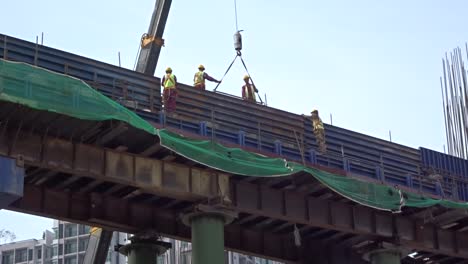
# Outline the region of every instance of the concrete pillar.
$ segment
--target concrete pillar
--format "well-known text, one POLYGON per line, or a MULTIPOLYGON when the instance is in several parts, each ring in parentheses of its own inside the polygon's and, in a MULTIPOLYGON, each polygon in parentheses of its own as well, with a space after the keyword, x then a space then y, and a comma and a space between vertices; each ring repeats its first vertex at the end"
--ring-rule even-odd
POLYGON ((371 264, 400 264, 401 262, 401 254, 400 250, 396 249, 380 249, 372 252, 371 252, 369 256, 371 264))
POLYGON ((120 253, 128 257, 128 264, 158 264, 157 257, 165 253, 167 249, 171 247, 170 243, 159 241, 155 239, 133 239, 131 243, 120 247, 119 250, 120 253))
POLYGON ((186 225, 191 226, 192 242, 192 264, 217 264, 225 262, 224 249, 224 225, 231 223, 237 214, 224 208, 217 208, 210 206, 202 205, 198 205, 194 211, 183 216, 183 221, 186 225))

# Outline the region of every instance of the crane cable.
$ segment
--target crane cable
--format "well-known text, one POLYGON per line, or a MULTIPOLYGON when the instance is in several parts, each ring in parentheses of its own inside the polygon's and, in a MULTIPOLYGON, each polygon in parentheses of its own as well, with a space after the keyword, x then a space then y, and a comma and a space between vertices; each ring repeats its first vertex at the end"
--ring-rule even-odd
POLYGON ((235 17, 236 28, 236 32, 240 31, 238 29, 237 9, 237 1, 235 0, 234 1, 235 17))
POLYGON ((221 83, 224 78, 227 74, 236 60, 239 56, 239 54, 236 54, 235 58, 234 59, 231 63, 227 69, 225 73, 218 84, 216 86, 214 89, 215 93, 218 87, 221 83))
MULTIPOLYGON (((227 74, 238 57, 239 57, 251 81, 253 86, 255 87, 254 81, 253 80, 242 57, 241 51, 239 50, 238 49, 235 57, 227 69, 225 73, 218 84, 216 86, 214 89, 215 93, 218 88, 220 84, 227 74)), ((241 30, 239 32, 238 25, 237 6, 237 1, 235 0, 234 1, 235 20, 236 26, 236 32, 239 33, 243 30, 241 30)), ((263 101, 259 93, 257 91, 256 93, 258 96, 261 103, 262 105, 263 103, 263 101)))

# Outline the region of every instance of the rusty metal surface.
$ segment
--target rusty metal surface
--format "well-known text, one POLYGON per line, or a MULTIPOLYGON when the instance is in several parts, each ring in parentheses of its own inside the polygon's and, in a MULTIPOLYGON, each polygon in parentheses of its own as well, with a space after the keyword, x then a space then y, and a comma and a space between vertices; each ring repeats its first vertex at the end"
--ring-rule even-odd
POLYGON ((240 211, 295 223, 355 234, 377 236, 400 244, 408 248, 430 251, 436 253, 468 258, 468 233, 455 230, 445 230, 431 223, 425 223, 419 220, 384 212, 377 211, 357 205, 326 200, 322 200, 303 194, 281 190, 261 188, 257 184, 245 183, 233 183, 235 192, 233 201, 236 209, 240 211), (302 202, 305 206, 287 207, 287 199, 296 195, 296 200, 302 202))
MULTIPOLYGON (((328 239, 332 241, 343 236, 362 236, 371 237, 373 241, 387 241, 400 244, 409 249, 415 249, 450 256, 468 258, 468 234, 454 229, 444 229, 432 223, 425 223, 416 217, 394 215, 373 210, 354 204, 333 195, 327 195, 327 189, 316 188, 318 193, 303 192, 236 180, 229 180, 231 176, 208 169, 192 167, 179 162, 167 161, 67 140, 36 135, 30 132, 14 131, 0 135, 0 142, 8 142, 0 145, 0 153, 9 153, 11 157, 23 156, 31 174, 26 177, 27 189, 27 196, 11 208, 15 210, 28 210, 32 213, 90 223, 98 219, 102 225, 129 230, 149 224, 147 214, 152 210, 140 209, 148 205, 137 203, 156 197, 156 208, 171 208, 170 221, 157 224, 166 235, 171 235, 170 229, 165 231, 167 225, 177 220, 177 214, 194 203, 202 202, 204 199, 225 196, 233 203, 232 208, 245 216, 233 224, 247 233, 251 232, 250 228, 263 234, 269 232, 291 237, 293 225, 299 225, 305 238, 328 239), (90 199, 97 203, 104 198, 99 193, 112 196, 119 201, 90 212, 86 206, 90 199), (137 210, 140 215, 129 222, 128 217, 129 210, 137 210), (128 199, 134 203, 134 207, 127 208, 128 199), (11 140, 11 136, 20 140, 11 140), (68 200, 61 196, 68 196, 68 200), (316 229, 322 230, 318 234, 316 229), (334 198, 330 200, 323 197, 334 198)), ((288 250, 279 257, 275 256, 276 246, 268 244, 268 249, 263 248, 259 249, 259 237, 252 235, 254 243, 246 242, 241 245, 249 248, 239 250, 251 253, 273 251, 266 254, 273 258, 294 259, 298 256, 287 256, 288 250)), ((456 227, 462 229, 464 225, 456 227)))
MULTIPOLYGON (((99 226, 130 233, 134 233, 142 229, 154 229, 166 236, 183 240, 190 240, 191 230, 181 222, 178 212, 172 209, 163 209, 146 203, 139 203, 94 193, 67 193, 57 190, 26 184, 25 189, 25 197, 12 205, 8 209, 26 213, 44 216, 96 226, 99 226)), ((322 260, 316 263, 341 264, 344 256, 349 257, 349 263, 358 264, 363 263, 358 255, 354 253, 348 248, 338 247, 315 240, 310 240, 298 248, 294 243, 294 237, 290 234, 275 234, 267 231, 250 229, 234 224, 225 227, 225 242, 226 248, 234 251, 282 261, 289 263, 308 263, 312 252, 320 253, 322 260)))
POLYGON ((73 143, 66 140, 55 138, 32 136, 28 133, 18 132, 18 138, 23 140, 18 141, 12 149, 10 144, 0 146, 0 153, 8 153, 12 157, 23 156, 27 165, 74 175, 83 175, 98 180, 113 182, 138 188, 150 193, 191 200, 229 195, 229 175, 217 172, 202 170, 177 163, 146 158, 142 156, 78 143, 73 143))

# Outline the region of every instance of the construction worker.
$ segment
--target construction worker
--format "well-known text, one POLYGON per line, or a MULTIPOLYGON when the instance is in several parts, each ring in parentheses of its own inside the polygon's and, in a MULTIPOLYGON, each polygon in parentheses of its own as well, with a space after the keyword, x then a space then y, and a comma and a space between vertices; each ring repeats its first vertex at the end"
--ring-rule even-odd
POLYGON ((254 85, 249 83, 250 77, 247 75, 245 75, 243 79, 245 83, 246 84, 242 86, 242 98, 247 101, 254 102, 254 103, 256 102, 256 98, 255 93, 259 92, 258 91, 254 85))
POLYGON ((315 135, 319 150, 321 153, 325 153, 327 148, 326 146, 325 135, 325 130, 324 125, 322 121, 319 116, 318 110, 313 110, 311 113, 312 127, 314 135, 315 135))
POLYGON ((215 79, 210 76, 205 72, 204 73, 205 68, 203 65, 199 65, 198 67, 199 71, 194 75, 194 87, 197 89, 201 90, 205 90, 205 79, 214 82, 218 83, 222 82, 215 79))
POLYGON ((169 66, 166 70, 166 73, 162 80, 162 86, 164 87, 163 94, 163 102, 166 113, 170 113, 174 111, 175 111, 176 107, 177 89, 177 80, 176 75, 172 74, 172 70, 169 66))

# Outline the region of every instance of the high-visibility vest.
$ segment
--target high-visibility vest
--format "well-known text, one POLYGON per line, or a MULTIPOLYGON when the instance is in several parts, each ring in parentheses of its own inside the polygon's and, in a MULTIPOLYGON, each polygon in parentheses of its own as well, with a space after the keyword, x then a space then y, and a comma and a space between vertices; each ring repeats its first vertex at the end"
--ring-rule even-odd
POLYGON ((195 86, 200 84, 204 84, 205 82, 204 76, 204 72, 202 71, 198 71, 200 72, 195 73, 194 80, 194 84, 195 86))
POLYGON ((324 126, 323 123, 320 118, 316 118, 318 119, 312 119, 313 129, 316 130, 324 130, 324 126))
POLYGON ((167 75, 166 73, 164 87, 166 89, 171 89, 175 88, 175 76, 172 74, 168 73, 167 75))

